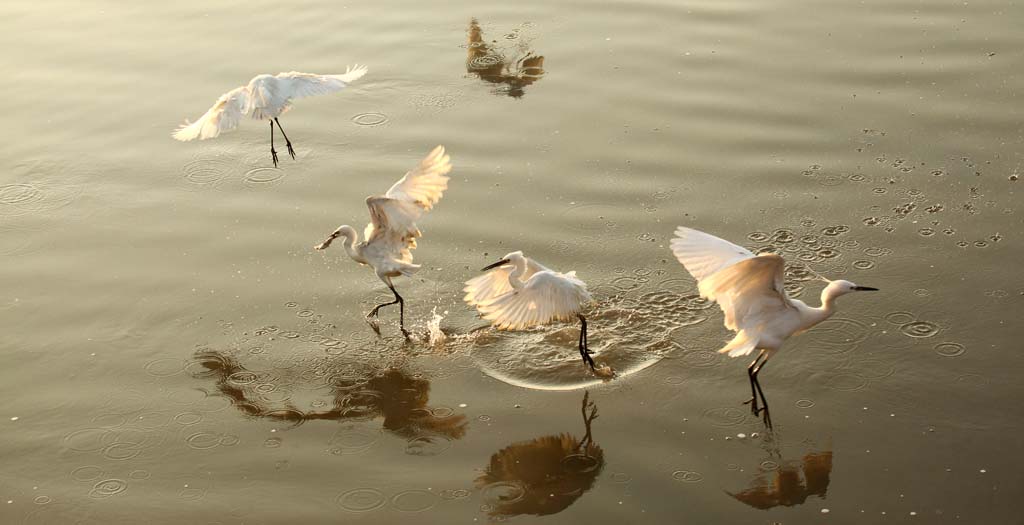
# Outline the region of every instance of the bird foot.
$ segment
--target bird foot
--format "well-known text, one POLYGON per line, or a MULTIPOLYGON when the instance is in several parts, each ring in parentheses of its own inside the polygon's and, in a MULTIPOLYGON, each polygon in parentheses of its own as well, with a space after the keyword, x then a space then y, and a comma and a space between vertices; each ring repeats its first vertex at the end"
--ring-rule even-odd
POLYGON ((275 169, 276 167, 277 169, 279 160, 278 157, 276 150, 273 147, 271 149, 272 159, 275 169))
POLYGON ((403 327, 402 326, 401 330, 406 340, 412 340, 412 338, 410 332, 403 327))
POLYGON ((287 150, 292 159, 295 160, 296 156, 291 143, 290 142, 286 142, 287 150))
POLYGON ((376 334, 376 335, 381 336, 379 325, 376 320, 371 318, 367 317, 366 321, 371 328, 376 334))

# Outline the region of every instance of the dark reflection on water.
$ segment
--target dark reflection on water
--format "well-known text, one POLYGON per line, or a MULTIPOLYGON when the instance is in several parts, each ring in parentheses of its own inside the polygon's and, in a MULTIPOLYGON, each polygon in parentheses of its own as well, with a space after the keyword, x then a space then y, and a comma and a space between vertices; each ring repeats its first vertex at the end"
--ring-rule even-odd
MULTIPOLYGON (((478 21, 472 18, 468 30, 468 38, 466 68, 468 73, 475 74, 483 81, 498 85, 494 93, 519 98, 525 94, 524 88, 538 81, 544 74, 544 57, 536 55, 528 47, 528 42, 518 41, 509 56, 498 47, 496 39, 485 43, 478 21)), ((505 37, 511 41, 519 33, 511 33, 505 37)))
POLYGON ((598 417, 596 405, 590 401, 588 391, 583 398, 581 410, 585 434, 581 439, 569 433, 545 436, 512 444, 493 454, 485 471, 476 481, 484 493, 486 511, 493 517, 507 517, 525 514, 536 515, 552 515, 564 510, 592 488, 604 465, 603 449, 593 442, 591 423, 598 417))
POLYGON ((248 416, 285 422, 296 426, 308 421, 323 420, 333 421, 383 419, 383 428, 394 434, 407 438, 428 439, 433 436, 456 440, 464 436, 468 425, 465 415, 428 406, 430 383, 427 379, 413 377, 398 369, 354 371, 350 369, 334 375, 326 375, 322 382, 307 386, 313 390, 327 389, 330 393, 330 402, 319 400, 315 403, 325 408, 301 410, 287 400, 277 402, 267 401, 265 393, 294 388, 294 384, 275 385, 272 378, 263 377, 264 374, 248 371, 236 358, 214 350, 205 349, 196 353, 194 359, 203 369, 196 377, 214 379, 217 392, 230 399, 235 407, 248 416))
POLYGON ((832 468, 832 450, 825 450, 806 454, 798 461, 793 460, 777 462, 770 460, 762 461, 759 467, 760 474, 753 480, 748 488, 738 492, 727 492, 734 498, 752 507, 765 510, 779 506, 794 506, 803 504, 810 496, 817 496, 824 499, 829 485, 832 468))

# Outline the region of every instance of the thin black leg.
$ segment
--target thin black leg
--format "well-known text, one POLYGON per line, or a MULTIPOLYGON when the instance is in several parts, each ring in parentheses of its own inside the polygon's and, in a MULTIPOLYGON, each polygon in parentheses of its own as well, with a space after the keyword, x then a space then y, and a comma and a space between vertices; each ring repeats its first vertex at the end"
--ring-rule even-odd
POLYGON ((768 404, 758 379, 758 374, 767 362, 767 357, 754 369, 752 376, 757 392, 760 396, 763 407, 759 410, 763 413, 763 420, 768 429, 772 429, 772 424, 770 416, 768 404))
POLYGON ((398 303, 400 306, 400 325, 403 335, 408 339, 410 335, 404 326, 404 301, 392 285, 388 284, 389 288, 395 296, 395 300, 390 302, 384 303, 378 305, 366 315, 367 318, 376 317, 380 308, 398 303))
POLYGON ((748 378, 751 386, 752 396, 749 400, 745 401, 744 404, 751 404, 752 412, 755 416, 759 414, 757 394, 755 385, 756 381, 755 374, 755 369, 765 353, 762 349, 748 367, 748 378))
POLYGON ((276 118, 274 118, 274 122, 276 122, 278 127, 285 139, 288 152, 292 159, 295 160, 295 153, 291 143, 280 124, 279 120, 276 118))
POLYGON ((274 121, 272 120, 270 121, 271 139, 271 151, 273 163, 275 168, 278 166, 278 158, 277 153, 274 146, 274 121))
POLYGON ((587 343, 587 324, 585 319, 582 315, 578 315, 581 322, 581 330, 579 344, 579 350, 585 363, 590 366, 591 370, 595 370, 595 364, 586 345, 587 343))

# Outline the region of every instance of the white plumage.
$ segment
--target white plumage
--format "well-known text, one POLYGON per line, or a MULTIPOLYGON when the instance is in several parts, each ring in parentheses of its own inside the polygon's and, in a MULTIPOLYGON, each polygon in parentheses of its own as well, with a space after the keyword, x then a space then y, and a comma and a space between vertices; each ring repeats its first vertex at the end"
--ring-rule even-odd
POLYGON ((355 261, 372 267, 379 278, 389 287, 396 297, 394 302, 378 305, 366 317, 376 316, 380 307, 396 303, 400 304, 402 330, 404 334, 404 301, 394 289, 391 278, 401 275, 410 276, 421 267, 413 263, 412 251, 416 246, 416 239, 422 235, 415 222, 439 201, 447 187, 451 166, 450 159, 443 146, 437 146, 416 168, 408 172, 383 195, 367 197, 366 202, 370 216, 370 223, 364 228, 364 240, 359 242, 357 230, 347 225, 341 226, 314 249, 325 250, 338 236, 345 237, 344 247, 348 255, 355 261))
MULTIPOLYGON (((209 110, 194 122, 184 124, 171 135, 178 141, 202 140, 217 137, 223 132, 236 128, 244 116, 260 120, 271 120, 272 156, 276 163, 276 153, 273 149, 273 126, 279 116, 291 108, 291 102, 296 99, 337 92, 364 75, 368 71, 365 66, 348 67, 345 73, 334 75, 323 75, 295 72, 281 73, 277 75, 262 74, 255 77, 246 85, 234 89, 221 96, 209 110)), ((294 159, 294 153, 290 141, 281 129, 287 143, 289 152, 294 159)))
POLYGON ((344 74, 336 75, 321 75, 295 72, 281 73, 275 76, 264 74, 254 77, 247 85, 236 88, 222 95, 208 111, 194 122, 185 124, 177 129, 172 136, 179 141, 201 140, 217 137, 220 133, 236 128, 244 116, 262 120, 272 119, 279 116, 290 108, 292 100, 305 97, 331 93, 339 91, 355 80, 363 76, 367 71, 366 66, 357 66, 348 68, 344 74))
MULTIPOLYGON (((712 235, 684 227, 679 227, 670 245, 675 256, 697 281, 700 295, 717 302, 723 311, 725 327, 737 332, 734 338, 718 351, 733 357, 750 354, 756 349, 761 351, 748 368, 753 396, 760 392, 757 374, 770 357, 780 349, 785 340, 808 329, 830 317, 835 312, 835 298, 852 291, 875 290, 842 280, 830 281, 821 294, 822 306, 817 308, 808 306, 802 301, 788 297, 784 287, 784 261, 781 256, 773 254, 756 255, 746 249, 712 235)), ((756 397, 752 398, 752 408, 758 413, 756 397)), ((765 416, 769 423, 766 401, 765 416)))
POLYGON ((500 261, 483 269, 491 271, 466 282, 464 301, 478 310, 482 317, 499 329, 515 330, 578 317, 582 323, 579 348, 584 361, 594 369, 594 364, 587 348, 586 321, 580 311, 593 300, 584 282, 577 278, 575 272, 561 273, 550 269, 516 251, 508 254, 500 261))

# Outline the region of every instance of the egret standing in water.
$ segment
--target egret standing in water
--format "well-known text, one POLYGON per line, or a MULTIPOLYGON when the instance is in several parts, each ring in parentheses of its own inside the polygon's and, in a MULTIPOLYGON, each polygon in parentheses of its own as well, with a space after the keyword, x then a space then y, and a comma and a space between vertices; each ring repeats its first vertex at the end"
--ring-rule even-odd
POLYGON ((344 74, 332 75, 323 75, 295 72, 281 73, 275 76, 264 74, 254 77, 247 85, 236 88, 222 95, 212 107, 195 122, 182 125, 172 136, 179 141, 214 138, 221 133, 236 128, 243 116, 270 121, 272 158, 275 168, 278 164, 278 157, 274 145, 274 128, 275 122, 286 142, 287 150, 290 156, 295 159, 294 149, 278 120, 279 116, 290 109, 292 99, 338 92, 367 72, 366 66, 348 67, 344 74))
POLYGON ((771 427, 768 405, 758 380, 758 374, 766 363, 789 337, 803 332, 834 315, 836 297, 855 291, 873 291, 877 289, 842 280, 830 281, 821 294, 821 307, 812 307, 799 300, 788 297, 784 289, 784 261, 781 256, 773 254, 756 255, 746 249, 714 236, 685 227, 678 227, 670 245, 675 256, 697 281, 700 296, 716 301, 723 311, 725 327, 736 332, 736 336, 719 351, 733 357, 748 355, 758 349, 758 354, 747 368, 752 392, 749 402, 755 415, 763 414, 765 424, 771 427), (758 395, 763 405, 758 409, 758 395))
POLYGON ((404 325, 404 300, 395 289, 391 279, 401 275, 410 276, 421 267, 414 264, 411 250, 417 247, 416 239, 422 235, 414 222, 438 202, 447 188, 451 166, 450 159, 443 146, 437 146, 416 168, 408 172, 382 196, 370 196, 365 200, 372 220, 365 228, 363 241, 359 242, 357 231, 352 226, 342 225, 314 249, 323 251, 338 237, 344 237, 344 248, 347 254, 358 263, 371 266, 379 279, 384 282, 395 296, 394 301, 378 305, 367 314, 367 318, 376 317, 380 308, 397 303, 400 307, 400 324, 403 334, 408 338, 409 334, 404 325))
POLYGON ((492 322, 498 329, 513 330, 551 323, 557 320, 571 320, 574 316, 581 321, 579 351, 584 362, 596 371, 594 361, 587 346, 587 321, 580 312, 592 299, 584 282, 577 278, 574 271, 563 274, 549 269, 517 251, 508 254, 499 261, 485 267, 481 271, 494 270, 466 282, 464 301, 478 310, 484 319, 492 322))

